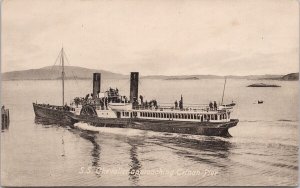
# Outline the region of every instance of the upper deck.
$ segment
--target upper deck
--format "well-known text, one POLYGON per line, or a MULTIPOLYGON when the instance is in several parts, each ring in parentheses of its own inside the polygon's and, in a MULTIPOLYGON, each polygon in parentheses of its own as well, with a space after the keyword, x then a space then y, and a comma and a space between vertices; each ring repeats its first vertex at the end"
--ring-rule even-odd
MULTIPOLYGON (((148 107, 142 106, 136 106, 131 109, 134 111, 145 111, 150 112, 157 111, 175 113, 196 113, 207 114, 211 114, 222 113, 226 111, 226 109, 218 108, 211 108, 207 105, 193 105, 184 107, 180 109, 179 107, 170 106, 162 105, 163 106, 158 106, 156 107, 152 106, 148 107)), ((232 111, 228 109, 227 109, 227 111, 232 111)))

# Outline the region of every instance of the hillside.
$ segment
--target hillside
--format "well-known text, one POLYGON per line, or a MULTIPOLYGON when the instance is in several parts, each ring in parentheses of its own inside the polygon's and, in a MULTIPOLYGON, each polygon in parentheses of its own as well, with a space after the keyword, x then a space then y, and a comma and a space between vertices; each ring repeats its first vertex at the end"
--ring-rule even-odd
MULTIPOLYGON (((38 69, 32 69, 20 71, 15 71, 2 73, 2 80, 53 80, 61 78, 61 66, 55 66, 53 67, 49 66, 38 69)), ((66 79, 92 79, 92 74, 96 72, 101 73, 103 79, 128 79, 129 75, 118 74, 109 71, 92 69, 85 68, 81 67, 71 66, 65 66, 65 71, 66 79)), ((224 76, 212 75, 176 75, 172 76, 158 75, 154 75, 144 76, 140 75, 141 79, 150 79, 173 80, 188 80, 211 79, 224 79, 224 76)), ((298 80, 299 78, 299 73, 292 73, 285 75, 258 75, 238 76, 230 75, 226 76, 227 78, 234 79, 262 80, 287 80, 285 81, 298 80)))
POLYGON ((299 73, 289 73, 291 74, 284 75, 282 78, 282 80, 288 81, 292 81, 299 80, 299 73))
POLYGON ((172 76, 156 75, 150 75, 148 76, 144 76, 141 78, 150 79, 155 79, 172 80, 190 80, 207 79, 213 79, 224 78, 223 76, 211 75, 188 75, 172 76))
MULTIPOLYGON (((191 80, 208 79, 224 79, 225 77, 225 76, 211 75, 189 75, 171 76, 155 75, 151 75, 149 76, 145 76, 142 78, 149 79, 154 79, 173 80, 191 80)), ((270 80, 268 79, 277 80, 281 80, 281 79, 283 75, 255 75, 239 76, 229 75, 225 78, 235 79, 239 79, 258 80, 270 80)))
MULTIPOLYGON (((60 79, 61 77, 61 67, 59 66, 53 66, 55 67, 48 66, 50 67, 45 67, 38 69, 32 69, 21 71, 17 71, 2 73, 2 80, 49 80, 60 79)), ((107 79, 118 79, 127 78, 128 76, 120 74, 113 73, 108 71, 92 69, 85 68, 72 66, 65 66, 65 73, 66 79, 92 79, 92 74, 96 72, 102 73, 101 74, 102 78, 107 79)))

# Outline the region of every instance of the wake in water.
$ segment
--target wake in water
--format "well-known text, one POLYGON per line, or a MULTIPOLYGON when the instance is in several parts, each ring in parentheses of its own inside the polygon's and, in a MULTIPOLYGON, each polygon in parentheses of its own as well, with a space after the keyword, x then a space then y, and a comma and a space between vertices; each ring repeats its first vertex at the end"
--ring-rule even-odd
POLYGON ((92 126, 87 123, 78 122, 80 123, 76 123, 75 122, 74 127, 82 130, 92 131, 94 132, 105 133, 114 134, 128 136, 142 136, 144 135, 146 131, 135 129, 126 128, 122 128, 104 127, 98 127, 92 126))
POLYGON ((102 127, 98 127, 92 126, 87 123, 78 122, 80 123, 74 123, 74 127, 81 130, 97 132, 102 133, 106 133, 110 134, 121 135, 129 137, 143 136, 154 137, 178 138, 183 138, 191 140, 196 140, 200 141, 203 140, 207 140, 208 138, 212 139, 223 140, 228 140, 228 138, 219 137, 215 136, 193 135, 189 134, 172 133, 162 132, 156 132, 148 130, 143 130, 128 128, 122 128, 102 127))

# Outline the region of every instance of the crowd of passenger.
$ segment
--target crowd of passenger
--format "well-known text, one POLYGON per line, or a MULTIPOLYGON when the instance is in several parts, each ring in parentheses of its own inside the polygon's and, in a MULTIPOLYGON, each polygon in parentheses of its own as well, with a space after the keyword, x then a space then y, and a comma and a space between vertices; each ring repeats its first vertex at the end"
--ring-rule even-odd
POLYGON ((39 106, 44 107, 51 109, 65 111, 75 111, 75 109, 71 107, 66 104, 63 106, 56 106, 48 104, 39 104, 39 106))

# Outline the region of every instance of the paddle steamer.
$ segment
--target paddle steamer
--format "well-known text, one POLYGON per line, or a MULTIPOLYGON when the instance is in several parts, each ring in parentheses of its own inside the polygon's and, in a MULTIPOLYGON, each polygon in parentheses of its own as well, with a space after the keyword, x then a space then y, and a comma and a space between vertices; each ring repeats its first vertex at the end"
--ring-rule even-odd
MULTIPOLYGON (((128 100, 126 96, 120 96, 118 89, 110 89, 101 93, 101 73, 93 73, 93 93, 89 94, 84 98, 80 98, 76 97, 73 102, 69 105, 56 106, 50 105, 33 103, 34 110, 36 117, 54 120, 60 123, 67 123, 72 125, 77 122, 85 122, 91 124, 92 126, 130 128, 163 132, 191 134, 199 135, 220 136, 230 136, 228 129, 237 125, 239 119, 231 119, 231 115, 234 105, 207 105, 199 106, 195 105, 189 106, 184 105, 182 95, 178 105, 176 104, 167 106, 161 105, 155 100, 148 102, 143 102, 143 97, 138 95, 139 76, 139 72, 131 72, 130 79, 130 96, 128 100)), ((63 48, 62 50, 62 75, 63 105, 64 103, 64 71, 63 48)))

